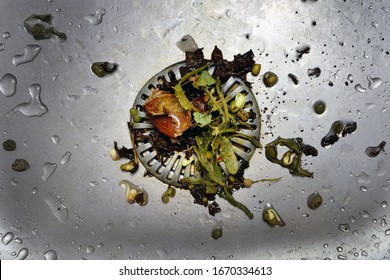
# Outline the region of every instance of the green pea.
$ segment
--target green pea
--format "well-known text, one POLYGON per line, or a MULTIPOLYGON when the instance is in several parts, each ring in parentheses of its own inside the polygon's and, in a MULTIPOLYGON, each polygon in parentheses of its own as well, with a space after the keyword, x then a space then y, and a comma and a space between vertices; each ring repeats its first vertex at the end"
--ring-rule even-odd
POLYGON ((130 113, 133 119, 133 122, 138 123, 142 121, 142 119, 138 114, 138 110, 135 108, 131 108, 130 111, 130 113))
POLYGON ((319 208, 322 204, 323 200, 321 196, 318 192, 314 192, 309 196, 307 200, 307 204, 310 209, 315 210, 319 208))
POLYGON ((271 87, 275 85, 278 81, 278 76, 274 73, 270 71, 269 71, 265 73, 263 77, 263 83, 264 83, 266 87, 271 87))
POLYGON ((26 170, 29 169, 30 166, 26 160, 22 159, 16 159, 12 165, 12 169, 15 171, 21 172, 26 170))
POLYGON ((223 231, 221 227, 217 227, 213 229, 211 234, 212 238, 216 240, 221 238, 223 234, 223 231))
POLYGON ((260 72, 261 68, 261 64, 254 64, 251 71, 252 75, 257 76, 260 72))
POLYGON ((167 190, 168 195, 171 197, 175 197, 176 193, 176 188, 169 186, 167 190))
POLYGON ((103 77, 109 74, 111 74, 115 72, 118 66, 118 65, 114 63, 104 62, 96 62, 92 64, 91 69, 94 74, 99 77, 103 77))
POLYGON ((332 124, 331 129, 334 133, 339 134, 341 134, 344 128, 344 124, 343 122, 338 120, 339 121, 336 121, 332 124))
POLYGON ((325 112, 326 106, 325 102, 321 101, 316 101, 313 105, 314 112, 317 114, 323 114, 325 112))
POLYGON ((10 139, 9 139, 3 142, 3 149, 7 151, 14 151, 16 148, 16 142, 10 139))
POLYGON ((166 192, 164 192, 162 196, 161 197, 161 198, 163 202, 164 204, 165 202, 165 204, 169 202, 170 198, 169 194, 166 192))

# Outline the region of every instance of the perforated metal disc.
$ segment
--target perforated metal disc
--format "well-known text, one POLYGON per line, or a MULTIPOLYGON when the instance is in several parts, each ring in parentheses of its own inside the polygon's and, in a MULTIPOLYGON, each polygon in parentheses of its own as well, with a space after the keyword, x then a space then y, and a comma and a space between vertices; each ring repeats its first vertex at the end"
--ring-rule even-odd
MULTIPOLYGON (((140 161, 148 172, 161 181, 167 184, 175 186, 181 186, 181 178, 195 178, 199 173, 197 169, 197 159, 194 153, 195 161, 188 165, 183 166, 183 161, 185 158, 185 152, 176 152, 168 158, 161 162, 157 159, 157 153, 151 143, 142 141, 136 136, 134 140, 136 152, 140 161)), ((144 104, 147 99, 152 93, 153 89, 156 88, 159 83, 160 78, 164 76, 169 82, 169 77, 168 72, 172 71, 177 79, 181 78, 179 70, 180 66, 185 66, 185 62, 180 62, 170 66, 153 76, 142 88, 135 99, 133 107, 137 108, 143 121, 136 123, 130 120, 131 125, 135 130, 139 129, 142 135, 148 135, 153 128, 153 126, 144 110, 144 104)), ((251 129, 239 125, 241 131, 247 135, 259 138, 260 134, 260 112, 255 97, 249 87, 240 79, 231 77, 227 82, 222 85, 223 92, 227 93, 226 99, 229 103, 239 93, 246 93, 246 101, 244 109, 249 112, 251 110, 256 114, 256 118, 247 122, 253 128, 251 129)), ((234 151, 236 155, 240 165, 245 161, 249 161, 255 151, 256 147, 249 141, 236 137, 231 139, 234 147, 234 151)), ((224 172, 226 172, 225 166, 222 162, 220 165, 224 172)), ((209 68, 211 74, 214 68, 209 68)), ((135 137, 132 133, 130 137, 135 137)))

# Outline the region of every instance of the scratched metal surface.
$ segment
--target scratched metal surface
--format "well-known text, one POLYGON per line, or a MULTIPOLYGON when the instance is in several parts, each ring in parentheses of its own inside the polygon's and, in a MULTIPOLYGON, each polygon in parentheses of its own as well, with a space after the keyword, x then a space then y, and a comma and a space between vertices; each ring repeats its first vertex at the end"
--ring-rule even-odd
POLYGON ((15 139, 18 148, 12 152, 0 151, 0 209, 0 259, 215 259, 389 259, 390 235, 388 222, 390 177, 388 153, 383 152, 373 159, 364 153, 366 148, 389 140, 389 33, 390 7, 387 1, 270 1, 124 1, 8 1, 0 1, 0 78, 9 73, 17 79, 16 92, 13 96, 0 95, 0 140, 15 139), (183 59, 183 53, 174 45, 184 34, 191 34, 208 58, 215 44, 222 49, 226 58, 253 49, 256 62, 262 64, 262 74, 269 69, 279 75, 279 82, 273 88, 265 88, 259 77, 254 78, 253 90, 263 114, 262 143, 268 143, 276 137, 302 137, 305 142, 319 148, 319 157, 305 159, 304 166, 314 172, 314 179, 291 177, 285 169, 266 161, 263 153, 255 153, 246 176, 254 179, 283 176, 283 180, 272 185, 259 184, 235 194, 236 198, 246 204, 256 215, 251 221, 240 211, 219 200, 223 212, 212 218, 205 207, 194 205, 188 192, 181 191, 165 206, 160 197, 167 187, 155 179, 143 178, 143 169, 131 176, 120 172, 118 162, 111 161, 110 152, 114 139, 121 145, 130 145, 127 127, 128 111, 143 84, 157 72, 183 59), (61 42, 55 39, 36 41, 23 29, 23 22, 30 14, 52 13, 54 27, 67 34, 67 42, 61 42), (334 121, 339 119, 357 121, 357 132, 342 139, 326 150, 319 143, 334 121), (28 117, 20 112, 9 114, 17 105, 29 101, 29 87, 34 84, 41 85, 41 102, 47 106, 48 112, 39 117, 28 117), (141 185, 149 192, 149 204, 144 207, 126 204, 123 189, 117 185, 122 178, 141 185), (115 75, 100 80, 89 71, 90 65, 96 61, 118 62, 120 69, 115 75), (285 227, 271 228, 260 218, 264 203, 272 203, 286 223, 285 227), (16 66, 11 62, 28 44, 39 45, 42 49, 33 61, 16 66), (316 212, 306 206, 307 197, 314 191, 319 191, 325 202, 316 212), (17 173, 10 168, 16 158, 25 158, 32 166, 25 172, 17 173), (318 99, 327 103, 326 112, 320 117, 313 112, 312 105, 318 99), (223 227, 223 238, 216 240, 211 239, 211 231, 216 226, 223 227), (296 62, 296 49, 309 45, 311 51, 296 62), (318 78, 309 77, 306 70, 319 66, 322 71, 318 78), (287 76, 291 72, 299 78, 299 84, 295 86, 287 76), (42 169, 53 170, 57 166, 49 179, 42 169), (104 13, 101 19, 85 16, 104 13), (71 155, 67 164, 63 157, 68 151, 71 155))

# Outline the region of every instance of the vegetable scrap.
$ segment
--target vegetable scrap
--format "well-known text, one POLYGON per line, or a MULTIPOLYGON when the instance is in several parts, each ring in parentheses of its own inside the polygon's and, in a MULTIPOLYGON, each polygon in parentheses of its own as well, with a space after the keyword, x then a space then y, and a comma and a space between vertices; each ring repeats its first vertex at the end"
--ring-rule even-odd
POLYGON ((67 37, 65 33, 60 32, 53 28, 52 24, 52 20, 55 18, 50 14, 45 14, 41 15, 33 14, 26 18, 24 22, 24 26, 27 31, 27 32, 31 34, 35 40, 40 40, 49 39, 54 35, 58 37, 60 39, 64 41, 68 38, 67 37))
POLYGON ((265 154, 267 159, 272 162, 280 165, 283 167, 288 169, 291 175, 295 176, 308 177, 313 177, 313 173, 301 167, 302 156, 318 156, 318 150, 312 146, 304 144, 302 138, 291 138, 287 139, 279 137, 265 146, 265 154), (281 159, 278 158, 278 146, 287 147, 289 150, 285 152, 281 159))

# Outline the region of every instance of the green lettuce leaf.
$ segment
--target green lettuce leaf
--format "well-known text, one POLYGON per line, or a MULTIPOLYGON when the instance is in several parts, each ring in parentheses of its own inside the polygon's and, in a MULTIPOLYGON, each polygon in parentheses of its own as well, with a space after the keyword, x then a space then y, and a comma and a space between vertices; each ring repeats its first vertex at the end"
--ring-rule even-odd
POLYGON ((216 80, 211 76, 207 70, 205 70, 201 72, 199 78, 196 83, 194 81, 194 86, 197 87, 207 87, 212 85, 216 83, 216 80))
POLYGON ((194 119, 199 126, 202 127, 206 126, 210 124, 212 119, 212 116, 207 114, 203 114, 198 112, 195 112, 193 113, 194 119))

